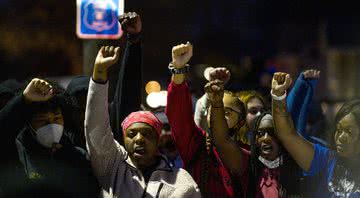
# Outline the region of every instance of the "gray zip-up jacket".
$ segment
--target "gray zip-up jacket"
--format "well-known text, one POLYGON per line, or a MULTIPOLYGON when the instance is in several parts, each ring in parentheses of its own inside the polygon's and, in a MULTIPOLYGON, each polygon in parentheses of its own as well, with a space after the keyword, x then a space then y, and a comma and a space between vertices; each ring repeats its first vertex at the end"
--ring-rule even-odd
POLYGON ((124 148, 124 147, 114 140, 109 121, 108 104, 108 83, 104 84, 95 83, 93 80, 90 80, 85 117, 85 133, 87 148, 95 175, 98 179, 101 189, 100 197, 148 197, 202 197, 197 185, 189 173, 182 169, 171 168, 165 159, 161 160, 158 166, 149 179, 147 184, 140 170, 136 168, 124 148))

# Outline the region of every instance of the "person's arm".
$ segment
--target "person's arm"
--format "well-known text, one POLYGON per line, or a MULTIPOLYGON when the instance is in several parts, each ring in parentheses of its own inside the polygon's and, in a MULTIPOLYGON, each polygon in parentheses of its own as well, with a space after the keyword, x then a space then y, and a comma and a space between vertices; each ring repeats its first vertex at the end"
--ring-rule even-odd
POLYGON ((209 102, 208 101, 206 94, 203 95, 203 96, 198 99, 196 103, 194 116, 194 120, 197 126, 205 130, 208 128, 207 123, 207 111, 209 102))
POLYGON ((295 128, 290 114, 286 108, 286 98, 282 97, 286 94, 286 90, 288 89, 291 84, 292 80, 289 74, 283 73, 275 73, 272 82, 272 110, 274 121, 276 134, 278 138, 286 149, 301 168, 306 171, 310 170, 311 165, 314 157, 314 146, 309 142, 302 137, 297 133, 295 128))
POLYGON ((0 145, 6 145, 14 142, 18 134, 16 132, 25 126, 26 122, 31 118, 30 106, 32 102, 39 102, 46 101, 52 98, 54 94, 53 95, 53 90, 51 85, 47 82, 41 79, 34 78, 26 87, 22 94, 18 96, 16 96, 6 104, 0 112, 0 127, 2 132, 2 136, 1 141, 5 143, 0 145))
POLYGON ((122 135, 121 122, 128 114, 139 109, 141 104, 142 76, 142 52, 141 48, 140 35, 142 27, 141 19, 139 15, 134 12, 128 12, 120 16, 119 21, 123 30, 126 35, 126 45, 123 56, 120 69, 118 76, 114 97, 111 103, 110 110, 110 120, 111 124, 114 134, 116 140, 122 143, 123 139, 122 135))
MULTIPOLYGON (((203 129, 206 130, 208 129, 207 117, 208 113, 208 109, 210 105, 210 103, 206 93, 202 96, 202 97, 197 100, 195 108, 194 120, 197 125, 198 126, 203 129)), ((217 72, 222 70, 222 69, 210 67, 208 67, 204 72, 205 79, 209 81, 215 80, 215 79, 217 76, 217 72)), ((221 79, 224 81, 224 85, 229 81, 230 77, 230 73, 229 72, 227 77, 226 75, 226 79, 221 79)))
POLYGON ((110 66, 117 62, 119 55, 119 47, 116 48, 107 46, 100 49, 95 62, 92 78, 90 81, 85 114, 85 137, 89 156, 96 176, 100 177, 108 174, 111 172, 112 166, 118 152, 120 152, 120 156, 125 154, 121 153, 122 149, 118 149, 119 145, 115 142, 109 121, 108 104, 108 90, 107 71, 110 66))
MULTIPOLYGON (((223 68, 216 68, 210 75, 217 76, 216 80, 211 81, 205 85, 205 90, 208 96, 210 104, 210 125, 211 131, 210 135, 214 142, 218 152, 222 161, 229 170, 237 175, 241 175, 246 168, 246 163, 244 163, 244 156, 242 151, 238 144, 233 140, 231 138, 228 131, 228 126, 225 117, 225 113, 223 100, 224 92, 224 79, 229 78, 230 73, 227 69, 223 68)), ((245 111, 241 113, 245 115, 245 111)), ((244 120, 241 121, 244 122, 244 120)))
MULTIPOLYGON (((189 163, 193 158, 199 146, 202 142, 205 143, 205 137, 201 133, 202 131, 196 125, 193 118, 192 105, 191 97, 187 83, 185 81, 185 74, 172 74, 172 81, 168 87, 168 91, 166 113, 171 127, 171 131, 178 149, 180 155, 184 163, 184 166, 187 167, 189 163)), ((175 68, 178 69, 184 68, 186 64, 190 59, 192 55, 192 47, 190 43, 175 46, 172 50, 173 61, 172 63, 175 68)))
POLYGON ((25 102, 25 100, 23 95, 16 96, 9 101, 3 108, 0 112, 0 126, 2 133, 2 140, 7 141, 11 140, 15 140, 17 134, 12 132, 17 131, 18 131, 20 127, 23 127, 26 122, 26 119, 30 117, 29 110, 28 112, 29 107, 25 102), (3 138, 5 134, 6 138, 3 138), (16 123, 15 125, 13 124, 16 123))
POLYGON ((320 71, 310 69, 302 72, 296 81, 293 87, 289 93, 287 99, 287 108, 291 115, 293 119, 295 128, 300 135, 302 135, 305 139, 309 139, 308 134, 306 134, 306 125, 308 116, 309 106, 312 100, 315 88, 318 80, 320 76, 320 71))

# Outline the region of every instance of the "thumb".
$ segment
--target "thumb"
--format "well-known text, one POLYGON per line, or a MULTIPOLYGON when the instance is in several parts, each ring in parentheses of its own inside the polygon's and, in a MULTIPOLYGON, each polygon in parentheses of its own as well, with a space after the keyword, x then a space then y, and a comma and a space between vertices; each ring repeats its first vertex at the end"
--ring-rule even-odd
POLYGON ((51 88, 46 94, 45 96, 44 94, 44 100, 46 101, 52 98, 55 94, 53 88, 51 88))
POLYGON ((285 81, 284 85, 286 89, 289 88, 292 83, 292 79, 288 73, 285 78, 285 81))

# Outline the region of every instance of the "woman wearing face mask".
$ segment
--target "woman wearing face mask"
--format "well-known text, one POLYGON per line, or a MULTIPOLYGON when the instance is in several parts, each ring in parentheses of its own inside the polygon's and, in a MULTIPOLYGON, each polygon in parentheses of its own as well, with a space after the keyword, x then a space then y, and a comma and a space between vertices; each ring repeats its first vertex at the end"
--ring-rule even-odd
POLYGON ((336 127, 334 137, 334 148, 332 149, 317 144, 313 144, 298 135, 294 127, 291 117, 286 108, 286 91, 291 84, 291 78, 289 74, 283 73, 276 73, 273 78, 272 85, 273 111, 275 127, 278 129, 276 134, 284 146, 302 169, 306 171, 311 178, 320 177, 314 197, 360 197, 360 181, 359 162, 360 150, 359 146, 360 130, 360 101, 356 100, 344 104, 338 112, 335 119, 336 127))
MULTIPOLYGON (((293 87, 289 93, 289 97, 287 99, 287 107, 293 119, 295 127, 297 128, 297 132, 307 139, 316 142, 325 142, 317 138, 311 137, 306 133, 305 129, 307 121, 308 116, 308 107, 312 100, 314 91, 316 87, 318 80, 320 77, 320 71, 313 69, 308 69, 301 73, 300 74, 293 87)), ((247 110, 246 120, 246 124, 242 127, 236 135, 236 140, 243 142, 245 144, 250 145, 249 133, 254 126, 254 122, 257 117, 266 109, 268 103, 262 95, 255 91, 251 90, 249 91, 241 91, 236 94, 245 105, 247 110)))
MULTIPOLYGON (((47 81, 34 78, 27 86, 21 95, 13 99, 10 104, 5 107, 1 114, 12 122, 14 134, 18 134, 16 138, 16 145, 19 158, 26 176, 26 181, 24 186, 16 186, 17 192, 9 192, 6 188, 7 196, 15 194, 24 189, 28 192, 34 192, 39 193, 38 197, 45 196, 44 192, 54 189, 58 192, 62 192, 64 196, 91 197, 96 197, 98 193, 96 180, 92 174, 90 164, 86 157, 85 151, 72 145, 67 137, 63 135, 64 131, 64 120, 62 112, 66 104, 66 99, 63 94, 63 89, 55 84, 50 85, 47 81), (18 119, 10 119, 13 116, 22 117, 18 119)), ((4 123, 0 120, 1 126, 3 127, 10 123, 4 123)), ((8 139, 10 142, 15 140, 8 139)))
POLYGON ((296 164, 282 148, 281 144, 275 135, 275 131, 272 116, 269 112, 265 112, 256 118, 254 122, 255 126, 254 131, 254 135, 251 141, 251 156, 249 170, 249 182, 248 197, 285 197, 300 196, 301 191, 300 184, 301 172, 296 164))
POLYGON ((230 171, 240 178, 242 182, 242 189, 247 191, 243 196, 246 197, 275 197, 298 196, 301 189, 298 184, 301 175, 296 165, 282 150, 280 144, 274 135, 274 127, 272 117, 269 113, 260 114, 254 121, 255 122, 254 135, 252 141, 252 147, 250 156, 249 167, 243 162, 249 158, 246 150, 240 148, 236 141, 229 138, 225 109, 219 107, 224 106, 224 102, 220 100, 223 97, 222 82, 214 80, 208 83, 204 88, 209 96, 210 108, 210 119, 212 135, 216 148, 223 153, 231 153, 231 155, 224 155, 222 159, 224 164, 229 167, 230 171))

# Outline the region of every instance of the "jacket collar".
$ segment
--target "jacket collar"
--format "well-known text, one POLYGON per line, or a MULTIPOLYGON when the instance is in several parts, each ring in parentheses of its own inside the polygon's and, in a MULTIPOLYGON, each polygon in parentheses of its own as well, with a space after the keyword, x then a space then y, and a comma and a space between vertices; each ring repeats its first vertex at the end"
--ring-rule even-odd
MULTIPOLYGON (((170 164, 165 156, 161 154, 160 154, 157 156, 159 161, 160 161, 158 165, 155 169, 154 171, 166 171, 170 172, 173 171, 170 165, 170 164)), ((135 164, 131 159, 128 154, 127 152, 126 155, 124 162, 125 161, 132 169, 140 171, 135 165, 135 164)))

